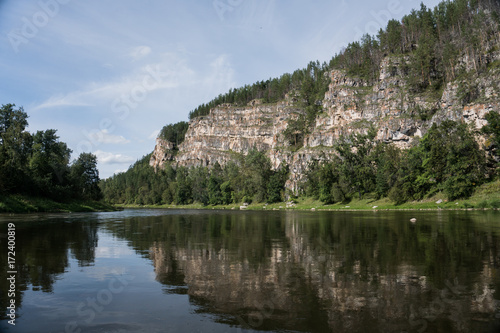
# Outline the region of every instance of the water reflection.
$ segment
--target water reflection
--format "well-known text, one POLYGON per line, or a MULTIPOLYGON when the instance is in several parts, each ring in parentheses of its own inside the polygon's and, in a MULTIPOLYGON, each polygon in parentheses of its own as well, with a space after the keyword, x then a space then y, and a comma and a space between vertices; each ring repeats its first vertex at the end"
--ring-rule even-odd
POLYGON ((495 275, 498 265, 498 227, 492 223, 499 216, 494 214, 453 212, 419 214, 417 224, 411 224, 407 213, 368 214, 364 213, 248 213, 242 214, 218 212, 199 216, 187 214, 129 221, 114 230, 144 254, 147 249, 154 263, 157 280, 166 286, 166 292, 187 293, 200 310, 216 315, 220 322, 267 330, 284 329, 303 331, 464 331, 483 331, 496 320, 498 280, 495 275))
MULTIPOLYGON (((156 281, 162 284, 165 297, 180 295, 188 297, 197 314, 208 314, 214 321, 225 325, 258 330, 320 332, 483 332, 493 328, 500 317, 500 281, 498 272, 500 243, 499 213, 493 212, 378 212, 374 213, 174 211, 128 211, 119 213, 97 214, 78 219, 78 223, 59 220, 38 225, 20 226, 18 245, 24 250, 18 257, 18 270, 22 276, 21 291, 32 285, 50 293, 53 282, 67 269, 68 255, 76 258, 80 266, 93 265, 99 229, 123 240, 140 255, 153 263, 156 281), (409 222, 411 217, 417 217, 416 225, 409 222)), ((4 272, 0 272, 2 290, 6 286, 4 272)), ((2 307, 8 301, 0 295, 2 307)))
MULTIPOLYGON (((52 292, 54 282, 67 270, 69 257, 76 258, 80 267, 92 265, 95 258, 95 249, 98 243, 97 229, 98 225, 97 220, 86 217, 85 223, 73 223, 74 218, 68 218, 64 220, 48 215, 30 215, 32 216, 9 218, 0 216, 0 224, 1 232, 5 232, 7 222, 14 222, 16 226, 15 255, 15 268, 11 271, 17 271, 15 299, 17 305, 22 304, 22 292, 30 288, 48 293, 52 292)), ((3 233, 0 237, 0 262, 5 263, 5 269, 0 270, 0 305, 4 310, 9 304, 8 292, 2 292, 9 289, 7 278, 7 264, 8 260, 7 237, 3 233)), ((5 312, 0 312, 1 319, 6 319, 5 312)))

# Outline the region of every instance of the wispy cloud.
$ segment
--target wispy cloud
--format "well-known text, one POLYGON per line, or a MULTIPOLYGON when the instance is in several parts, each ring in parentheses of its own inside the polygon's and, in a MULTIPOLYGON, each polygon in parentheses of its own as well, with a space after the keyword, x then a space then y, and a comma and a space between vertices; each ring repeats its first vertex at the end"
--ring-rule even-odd
POLYGON ((118 174, 126 172, 128 169, 116 169, 114 172, 114 174, 118 174))
POLYGON ((85 93, 83 92, 74 92, 64 95, 60 94, 52 96, 42 103, 37 105, 30 110, 37 111, 43 109, 59 107, 64 106, 91 106, 93 105, 85 101, 84 97, 85 93))
POLYGON ((104 144, 126 144, 131 142, 132 141, 128 140, 123 136, 110 134, 108 130, 104 129, 97 132, 90 133, 89 135, 90 139, 96 142, 104 144))
POLYGON ((152 51, 151 47, 147 46, 139 46, 135 48, 134 48, 130 54, 130 57, 135 60, 145 57, 151 53, 152 51))
MULTIPOLYGON (((181 57, 173 53, 167 53, 160 56, 158 61, 144 65, 133 67, 128 74, 118 77, 106 82, 95 82, 87 83, 84 88, 62 94, 53 95, 41 103, 31 108, 32 111, 63 106, 96 106, 105 103, 108 105, 114 100, 128 94, 134 93, 135 90, 145 90, 149 93, 158 90, 170 89, 195 82, 195 78, 196 74, 181 57)), ((143 54, 149 52, 142 50, 143 54)))
POLYGON ((132 157, 120 154, 114 154, 109 152, 105 152, 100 150, 98 150, 94 152, 96 156, 99 163, 106 164, 114 164, 131 163, 135 161, 136 160, 132 157))

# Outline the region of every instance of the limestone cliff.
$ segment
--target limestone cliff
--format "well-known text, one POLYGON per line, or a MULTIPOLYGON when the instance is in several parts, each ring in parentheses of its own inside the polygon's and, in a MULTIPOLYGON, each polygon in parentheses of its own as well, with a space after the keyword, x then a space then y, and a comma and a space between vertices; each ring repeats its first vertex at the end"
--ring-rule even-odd
MULTIPOLYGON (((295 152, 286 141, 283 133, 291 120, 296 119, 305 112, 295 98, 288 98, 276 104, 261 104, 255 101, 243 108, 225 104, 212 109, 209 115, 196 118, 191 120, 183 143, 179 145, 178 152, 174 155, 171 144, 159 138, 150 162, 155 168, 160 167, 167 161, 172 161, 173 165, 192 166, 200 165, 209 166, 217 162, 223 165, 234 157, 234 153, 245 153, 253 148, 267 152, 275 169, 284 163, 290 166, 290 178, 286 187, 295 192, 306 168, 310 161, 333 153, 333 145, 340 136, 365 131, 371 124, 378 130, 376 140, 392 143, 401 148, 408 148, 416 137, 423 136, 433 123, 439 123, 446 119, 459 120, 471 123, 479 129, 486 123, 485 114, 493 110, 500 111, 500 70, 494 68, 482 74, 478 74, 469 68, 465 79, 453 81, 447 84, 439 97, 411 93, 404 67, 409 59, 402 57, 387 57, 381 62, 378 83, 371 85, 361 79, 350 77, 340 70, 333 70, 330 74, 331 82, 322 102, 323 110, 316 118, 313 127, 304 138, 300 149, 295 152), (464 87, 475 92, 473 101, 464 97, 464 87)), ((500 51, 488 55, 491 62, 500 60, 500 51)), ((466 58, 461 66, 468 69, 466 58)))
POLYGON ((150 165, 154 167, 155 169, 159 168, 163 168, 166 163, 173 160, 174 156, 174 144, 161 138, 157 138, 156 141, 155 149, 151 157, 150 161, 150 165))

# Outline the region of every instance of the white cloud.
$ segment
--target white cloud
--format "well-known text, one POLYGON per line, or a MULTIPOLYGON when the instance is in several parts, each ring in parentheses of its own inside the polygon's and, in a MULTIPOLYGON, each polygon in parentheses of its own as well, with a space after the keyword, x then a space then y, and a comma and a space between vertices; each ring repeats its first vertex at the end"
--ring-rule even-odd
POLYGON ((100 150, 98 150, 93 153, 97 156, 98 163, 109 164, 131 163, 135 161, 136 160, 132 157, 120 154, 114 154, 109 152, 105 152, 100 150))
POLYGON ((134 60, 137 60, 144 57, 148 55, 152 52, 152 49, 148 46, 141 46, 134 48, 130 55, 134 60))
POLYGON ((125 137, 117 135, 113 135, 108 133, 108 130, 104 129, 98 132, 94 132, 89 134, 91 140, 94 142, 102 143, 107 144, 125 144, 130 143, 130 140, 127 140, 125 137))
POLYGON ((106 82, 94 82, 88 83, 84 88, 64 94, 58 94, 50 97, 45 101, 31 108, 32 111, 62 106, 95 106, 104 104, 108 106, 112 105, 113 101, 130 95, 139 97, 132 97, 134 105, 141 101, 154 91, 171 89, 194 82, 196 74, 179 55, 168 53, 162 55, 158 61, 154 62, 131 69, 129 73, 120 77, 116 77, 106 82))
POLYGON ((116 169, 114 172, 114 174, 118 174, 123 173, 129 170, 127 169, 116 169))
MULTIPOLYGON (((129 256, 133 253, 128 247, 104 246, 100 246, 95 249, 95 259, 106 258, 121 258, 129 256)), ((99 270, 95 270, 91 271, 89 275, 95 278, 99 278, 103 279, 108 278, 110 274, 119 274, 120 268, 116 267, 109 267, 105 268, 100 268, 99 270)))
POLYGON ((37 110, 50 108, 64 106, 93 106, 87 102, 83 102, 85 101, 79 93, 70 93, 66 95, 56 95, 51 97, 45 101, 31 109, 35 111, 37 110))

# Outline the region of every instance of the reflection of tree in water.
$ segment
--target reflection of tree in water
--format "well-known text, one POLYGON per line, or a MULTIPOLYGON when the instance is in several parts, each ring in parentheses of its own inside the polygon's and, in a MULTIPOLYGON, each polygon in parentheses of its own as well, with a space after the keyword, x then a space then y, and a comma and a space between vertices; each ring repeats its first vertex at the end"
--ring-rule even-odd
MULTIPOLYGON (((46 220, 16 221, 16 267, 13 271, 17 271, 16 280, 16 305, 21 306, 22 294, 31 284, 32 290, 41 290, 45 292, 52 292, 53 285, 59 275, 65 272, 69 262, 69 252, 78 262, 79 266, 90 266, 95 260, 95 250, 98 240, 96 221, 87 221, 83 222, 77 221, 66 222, 62 219, 46 220)), ((6 269, 0 271, 0 305, 5 309, 9 303, 10 299, 5 291, 9 289, 6 269)), ((0 251, 0 262, 7 263, 7 251, 0 251)), ((7 249, 7 238, 0 238, 0 248, 7 249)), ((3 310, 0 318, 5 319, 5 314, 3 310)), ((0 228, 5 229, 5 224, 1 223, 0 228)))
POLYGON ((77 260, 80 267, 91 266, 93 265, 95 258, 95 249, 98 244, 97 225, 95 222, 90 224, 85 224, 80 226, 81 230, 79 230, 80 235, 82 235, 85 237, 78 237, 74 239, 69 243, 69 247, 75 259, 77 260))
POLYGON ((484 214, 444 213, 436 221, 436 213, 421 214, 418 224, 411 224, 407 213, 389 213, 369 215, 365 213, 258 213, 233 213, 168 215, 160 217, 124 221, 123 225, 113 225, 113 232, 129 240, 137 251, 150 257, 154 264, 158 282, 165 284, 165 292, 187 294, 199 312, 213 314, 218 322, 263 330, 286 329, 302 331, 383 331, 420 330, 425 323, 430 331, 457 331, 482 330, 494 316, 496 301, 492 294, 483 291, 491 286, 494 293, 500 285, 496 277, 499 239, 497 231, 486 222, 495 219, 484 214), (455 287, 463 288, 464 293, 453 293, 455 287))

